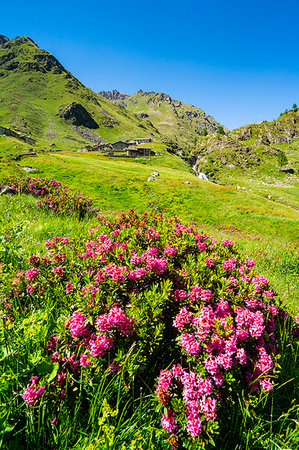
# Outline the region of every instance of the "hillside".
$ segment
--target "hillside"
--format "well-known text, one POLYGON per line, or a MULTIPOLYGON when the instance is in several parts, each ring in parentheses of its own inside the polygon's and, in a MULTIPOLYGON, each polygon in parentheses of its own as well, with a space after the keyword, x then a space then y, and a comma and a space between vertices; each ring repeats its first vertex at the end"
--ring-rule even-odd
POLYGON ((165 94, 139 91, 132 96, 116 91, 96 93, 84 86, 51 54, 39 48, 29 37, 10 39, 0 35, 0 309, 2 324, 0 328, 0 437, 2 449, 127 449, 172 450, 179 448, 212 450, 298 448, 298 315, 299 226, 298 180, 299 114, 296 108, 272 122, 245 126, 229 132, 199 109, 172 99, 165 94), (153 137, 134 158, 125 153, 81 150, 88 143, 140 137, 153 137), (201 180, 196 171, 207 173, 210 181, 201 180), (19 132, 7 135, 4 126, 19 132))
POLYGON ((113 101, 127 110, 136 114, 140 117, 148 119, 159 130, 161 134, 168 137, 182 145, 190 144, 194 139, 201 135, 203 130, 214 133, 220 125, 212 116, 206 114, 199 108, 173 99, 168 95, 164 93, 144 92, 140 89, 134 94, 130 96, 124 93, 120 93, 116 90, 110 91, 101 91, 100 94, 105 98, 113 101))
POLYGON ((298 192, 299 148, 299 111, 295 109, 283 114, 277 119, 271 122, 265 122, 260 124, 246 125, 232 131, 225 135, 209 135, 199 138, 194 149, 191 154, 194 163, 199 171, 206 173, 210 178, 220 184, 231 185, 243 190, 264 196, 268 200, 283 203, 294 208, 299 208, 298 192), (279 158, 286 156, 285 165, 280 165, 279 158))
POLYGON ((80 148, 89 142, 97 142, 103 139, 109 142, 136 136, 159 136, 158 132, 149 121, 140 118, 110 101, 102 97, 85 86, 68 71, 55 57, 45 50, 40 49, 29 37, 17 37, 11 40, 1 35, 0 44, 0 126, 9 127, 17 130, 38 140, 37 144, 44 148, 54 144, 59 148, 80 148))

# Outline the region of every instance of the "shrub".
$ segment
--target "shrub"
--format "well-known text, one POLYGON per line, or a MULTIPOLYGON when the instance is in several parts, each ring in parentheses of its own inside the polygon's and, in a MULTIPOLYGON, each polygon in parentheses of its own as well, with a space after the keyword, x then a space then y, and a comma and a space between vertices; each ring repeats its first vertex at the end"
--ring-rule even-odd
POLYGON ((162 426, 174 447, 180 441, 186 444, 205 445, 217 431, 219 421, 223 412, 241 396, 258 396, 273 389, 278 365, 277 344, 277 323, 280 312, 273 299, 274 295, 265 277, 254 274, 254 261, 241 259, 233 242, 225 239, 220 242, 204 233, 200 233, 192 226, 183 225, 178 219, 146 214, 138 215, 131 211, 118 217, 98 216, 99 224, 88 231, 88 235, 75 239, 55 237, 46 243, 49 255, 41 257, 34 255, 29 258, 30 265, 18 286, 13 286, 9 294, 9 315, 15 322, 21 310, 29 322, 32 312, 39 310, 44 311, 50 303, 60 314, 55 328, 49 332, 43 352, 43 365, 39 364, 38 373, 33 366, 22 393, 23 403, 34 410, 42 401, 45 413, 59 419, 63 403, 72 411, 79 398, 90 399, 90 386, 100 382, 101 377, 117 376, 124 387, 128 390, 134 379, 140 378, 156 393, 162 426))
POLYGON ((87 214, 95 216, 96 212, 92 207, 92 200, 89 199, 82 194, 69 189, 56 180, 29 177, 21 178, 17 178, 12 176, 5 179, 1 180, 0 185, 2 187, 6 185, 10 186, 17 194, 27 194, 40 199, 36 203, 37 206, 53 213, 62 213, 68 215, 76 215, 81 219, 87 214))
POLYGON ((278 165, 280 168, 286 166, 288 164, 288 160, 284 152, 282 151, 280 151, 277 156, 278 165))

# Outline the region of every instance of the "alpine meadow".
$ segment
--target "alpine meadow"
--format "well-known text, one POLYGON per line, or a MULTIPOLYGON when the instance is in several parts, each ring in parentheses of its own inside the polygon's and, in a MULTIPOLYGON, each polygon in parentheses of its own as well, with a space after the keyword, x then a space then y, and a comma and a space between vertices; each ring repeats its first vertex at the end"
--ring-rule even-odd
POLYGON ((115 90, 95 92, 83 84, 49 52, 42 49, 28 36, 9 38, 0 34, 0 448, 7 450, 50 449, 98 450, 219 449, 224 450, 297 449, 299 445, 298 419, 299 251, 299 109, 295 103, 274 119, 230 130, 200 108, 159 92, 138 90, 132 95, 115 90))

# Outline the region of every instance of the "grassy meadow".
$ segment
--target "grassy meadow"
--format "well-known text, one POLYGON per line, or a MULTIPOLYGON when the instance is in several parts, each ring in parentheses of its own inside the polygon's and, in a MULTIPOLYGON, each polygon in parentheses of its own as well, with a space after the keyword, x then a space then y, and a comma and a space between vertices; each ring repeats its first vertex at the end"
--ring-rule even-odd
MULTIPOLYGON (((100 366, 79 375, 72 371, 68 372, 70 402, 55 403, 54 390, 60 389, 57 377, 58 365, 50 360, 46 349, 49 336, 58 333, 62 340, 66 335, 64 324, 81 298, 75 296, 72 305, 59 283, 52 286, 49 278, 47 294, 28 302, 26 293, 11 299, 8 294, 24 284, 24 274, 31 266, 28 259, 34 255, 49 257, 45 244, 56 236, 65 236, 77 243, 84 242, 90 228, 99 224, 95 217, 87 216, 81 220, 72 215, 52 214, 36 206, 36 198, 23 194, 10 197, 0 196, 1 226, 0 249, 0 287, 1 305, 14 304, 11 310, 2 307, 0 342, 2 368, 0 382, 0 444, 5 450, 46 448, 86 450, 107 449, 135 450, 187 448, 191 450, 196 448, 251 449, 296 449, 298 445, 298 349, 292 337, 292 322, 280 321, 277 330, 279 355, 275 363, 275 383, 273 391, 252 396, 241 389, 234 395, 229 395, 224 414, 219 411, 219 421, 205 431, 205 438, 193 440, 170 441, 161 427, 161 405, 157 406, 153 383, 159 373, 158 358, 154 359, 147 374, 134 368, 129 377, 125 369, 112 375, 100 366), (32 406, 25 404, 21 397, 32 376, 38 376, 47 387, 50 396, 32 406)), ((185 224, 193 223, 196 230, 215 237, 219 241, 228 239, 236 242, 238 257, 256 261, 256 272, 267 276, 275 297, 291 315, 298 314, 298 210, 277 202, 270 201, 263 192, 255 193, 199 180, 188 165, 180 158, 165 151, 165 145, 154 143, 157 157, 135 158, 107 157, 99 153, 78 153, 74 151, 50 152, 37 151, 37 157, 25 157, 18 161, 11 161, 11 155, 28 151, 30 147, 14 139, 0 136, 1 160, 1 178, 8 176, 28 176, 21 167, 32 166, 39 169, 28 174, 33 177, 56 179, 69 188, 82 192, 93 200, 93 204, 104 216, 115 218, 131 207, 138 212, 164 213, 166 217, 178 216, 185 224), (160 173, 152 183, 147 180, 154 170, 160 173)), ((157 341, 168 365, 176 355, 162 346, 161 325, 157 325, 152 339, 157 341)), ((157 286, 148 295, 148 305, 152 303, 156 297, 157 286)), ((133 345, 127 356, 120 356, 129 365, 133 345)), ((160 318, 159 304, 155 304, 155 314, 160 318)))
MULTIPOLYGON (((1 178, 10 175, 26 176, 22 166, 33 166, 39 170, 28 174, 34 177, 57 179, 70 188, 80 191, 92 199, 95 206, 102 211, 125 211, 131 208, 139 212, 148 211, 163 212, 168 216, 176 215, 185 222, 196 222, 199 228, 210 230, 222 236, 232 236, 239 245, 243 252, 257 257, 261 266, 275 282, 282 298, 287 300, 291 309, 296 310, 299 306, 296 296, 296 271, 298 267, 298 243, 299 239, 298 222, 299 214, 297 210, 281 203, 270 200, 266 197, 268 186, 258 194, 251 192, 245 192, 232 186, 222 186, 200 180, 195 176, 191 168, 180 158, 165 151, 163 144, 152 143, 159 156, 135 158, 108 157, 96 152, 84 153, 71 152, 37 153, 37 157, 23 157, 20 162, 9 161, 8 152, 14 152, 8 149, 8 141, 12 139, 0 136, 0 141, 5 141, 2 149, 1 178), (158 171, 160 175, 154 182, 148 182, 148 178, 153 171, 158 171)), ((17 144, 18 148, 12 150, 22 153, 29 146, 17 144)))

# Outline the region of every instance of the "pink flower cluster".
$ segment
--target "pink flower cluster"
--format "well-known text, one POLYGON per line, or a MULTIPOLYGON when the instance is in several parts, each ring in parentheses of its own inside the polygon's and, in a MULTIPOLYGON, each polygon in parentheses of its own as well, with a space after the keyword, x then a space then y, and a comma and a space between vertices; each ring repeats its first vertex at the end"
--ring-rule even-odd
MULTIPOLYGON (((207 421, 216 419, 216 412, 220 405, 219 389, 225 382, 227 372, 242 371, 250 389, 255 390, 259 387, 266 392, 274 388, 270 378, 274 364, 271 353, 275 352, 274 337, 275 326, 274 318, 277 314, 277 307, 265 304, 265 300, 272 300, 273 292, 264 290, 268 284, 267 278, 260 276, 251 278, 244 274, 244 270, 254 266, 250 260, 244 266, 240 266, 241 270, 236 272, 236 278, 227 275, 227 280, 233 289, 227 289, 227 298, 220 297, 216 298, 211 290, 205 289, 197 285, 192 286, 187 294, 180 297, 183 305, 173 321, 173 326, 181 333, 178 341, 189 363, 200 364, 204 368, 200 374, 195 371, 187 371, 179 366, 174 366, 169 370, 161 371, 157 386, 158 399, 171 412, 172 397, 181 397, 185 404, 185 415, 187 419, 186 432, 194 438, 201 434, 204 423, 203 417, 207 421), (241 297, 241 289, 245 288, 238 282, 238 277, 243 278, 243 282, 252 293, 243 300, 243 304, 233 307, 231 296, 235 295, 241 297), (204 305, 200 304, 199 300, 205 301, 204 305), (256 286, 260 288, 257 293, 256 286), (264 339, 267 334, 268 338, 264 339)), ((237 270, 237 262, 235 258, 223 261, 223 268, 228 272, 237 270)), ((172 433, 173 428, 163 415, 162 421, 166 430, 172 433)), ((174 417, 177 413, 174 406, 173 412, 168 417, 174 417)), ((179 297, 176 291, 175 298, 179 297)))
POLYGON ((33 267, 33 268, 30 269, 26 271, 25 275, 26 279, 30 280, 34 280, 38 275, 39 273, 39 269, 33 267))
POLYGON ((217 402, 213 395, 213 385, 212 380, 208 377, 204 378, 200 375, 192 371, 188 372, 179 365, 175 365, 169 370, 165 370, 161 371, 158 381, 156 391, 158 396, 158 400, 167 408, 168 413, 166 418, 165 413, 162 418, 162 425, 170 434, 178 429, 178 425, 175 419, 175 413, 170 407, 171 399, 173 395, 183 399, 187 421, 186 431, 193 437, 198 437, 202 430, 202 421, 216 420, 217 402))
POLYGON ((73 313, 72 317, 65 322, 65 327, 70 330, 71 334, 74 339, 78 339, 86 334, 86 327, 85 323, 86 321, 86 316, 82 313, 78 311, 73 313))
POLYGON ((36 402, 43 394, 45 390, 45 386, 38 386, 36 381, 40 378, 35 376, 30 379, 30 384, 28 384, 23 395, 22 396, 23 399, 28 405, 33 406, 36 402))
POLYGON ((36 197, 40 197, 40 200, 36 203, 38 207, 46 209, 52 212, 56 211, 69 214, 79 213, 80 217, 84 216, 88 211, 95 213, 91 208, 92 204, 92 200, 86 198, 83 194, 79 194, 64 187, 59 181, 46 179, 26 177, 21 179, 10 177, 2 181, 11 184, 13 183, 14 189, 17 189, 19 193, 25 193, 36 197))
POLYGON ((134 324, 133 320, 123 314, 121 308, 114 307, 110 309, 109 314, 104 314, 100 316, 96 319, 96 324, 100 332, 104 333, 106 331, 111 330, 114 328, 118 330, 122 335, 127 337, 134 332, 134 324))

